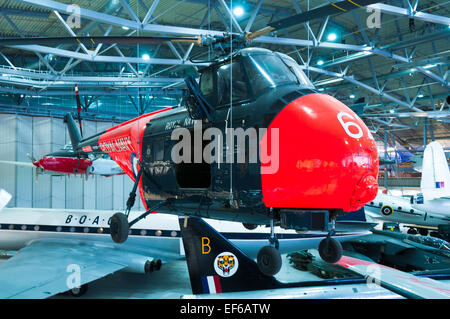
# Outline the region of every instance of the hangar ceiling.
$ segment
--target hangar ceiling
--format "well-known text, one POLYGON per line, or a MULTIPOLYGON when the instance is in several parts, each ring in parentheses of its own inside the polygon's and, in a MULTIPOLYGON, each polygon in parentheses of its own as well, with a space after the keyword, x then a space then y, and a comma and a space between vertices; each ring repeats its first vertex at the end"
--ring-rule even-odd
MULTIPOLYGON (((370 6, 370 12, 363 8, 317 19, 256 39, 252 45, 286 53, 302 65, 318 89, 334 96, 353 108, 364 119, 379 141, 413 150, 420 148, 434 138, 450 148, 449 64, 450 60, 450 2, 446 0, 430 1, 390 0, 370 6), (381 12, 377 21, 375 12, 381 12)), ((187 44, 164 43, 156 45, 112 45, 92 44, 92 46, 63 44, 54 46, 34 45, 13 45, 0 48, 0 111, 58 116, 75 108, 74 85, 78 85, 87 117, 121 121, 158 108, 179 103, 184 87, 183 77, 190 74, 195 75, 200 66, 189 61, 192 56, 209 54, 208 49, 187 44)), ((221 34, 228 32, 256 31, 275 21, 328 4, 326 0, 299 1, 295 0, 254 0, 250 1, 200 0, 0 0, 0 37, 36 37, 125 35, 132 36, 221 34), (237 6, 242 8, 242 15, 232 13, 237 6)))

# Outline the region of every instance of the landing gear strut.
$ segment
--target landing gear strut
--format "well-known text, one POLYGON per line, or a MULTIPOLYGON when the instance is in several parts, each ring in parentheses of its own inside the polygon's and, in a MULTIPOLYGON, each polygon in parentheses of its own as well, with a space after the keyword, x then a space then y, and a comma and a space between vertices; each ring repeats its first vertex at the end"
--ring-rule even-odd
POLYGON ((142 167, 137 174, 133 188, 129 195, 127 202, 127 207, 124 213, 118 213, 114 214, 111 218, 110 225, 110 234, 114 242, 118 243, 122 243, 126 241, 128 237, 130 229, 133 225, 142 219, 146 217, 151 213, 157 208, 161 207, 165 202, 165 201, 160 202, 132 221, 128 222, 129 213, 135 202, 136 194, 137 187, 142 174, 142 167))
POLYGON ((332 228, 325 239, 320 242, 318 250, 320 255, 323 260, 329 263, 335 263, 341 259, 343 250, 342 246, 339 241, 331 237, 335 234, 335 218, 332 218, 332 228))
POLYGON ((262 247, 258 253, 257 258, 257 262, 259 270, 264 274, 268 276, 272 276, 276 274, 280 271, 282 265, 282 261, 280 253, 278 249, 279 243, 274 231, 273 209, 271 208, 272 217, 270 225, 271 229, 271 234, 269 238, 270 245, 262 247))

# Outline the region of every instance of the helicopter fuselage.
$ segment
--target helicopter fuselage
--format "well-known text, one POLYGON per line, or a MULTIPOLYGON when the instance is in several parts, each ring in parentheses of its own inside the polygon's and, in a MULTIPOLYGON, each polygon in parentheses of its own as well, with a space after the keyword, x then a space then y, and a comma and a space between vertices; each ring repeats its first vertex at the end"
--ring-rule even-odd
MULTIPOLYGON (((101 134, 80 143, 80 147, 90 145, 93 151, 98 150, 109 154, 134 181, 140 169, 144 171, 138 185, 141 198, 146 208, 150 209, 155 203, 165 201, 165 205, 158 208, 157 212, 239 221, 249 224, 268 224, 273 217, 279 221, 282 212, 292 212, 300 215, 306 211, 326 211, 333 214, 358 210, 377 195, 378 156, 375 141, 363 121, 345 105, 331 96, 292 83, 265 90, 252 98, 237 101, 220 105, 214 104, 214 119, 193 119, 187 109, 181 106, 169 108, 145 115, 112 128, 101 134)), ((290 225, 295 219, 283 224, 288 228, 302 229, 301 225, 290 225)))

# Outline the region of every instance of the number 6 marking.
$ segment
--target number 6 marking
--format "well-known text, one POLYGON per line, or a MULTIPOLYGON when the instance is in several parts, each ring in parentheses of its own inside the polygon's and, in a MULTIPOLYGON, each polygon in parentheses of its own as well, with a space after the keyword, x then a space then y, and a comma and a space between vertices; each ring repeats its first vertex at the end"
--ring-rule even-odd
POLYGON ((353 122, 349 121, 348 122, 344 122, 342 118, 345 116, 349 117, 349 118, 353 119, 355 118, 351 115, 345 112, 341 112, 337 114, 337 117, 342 126, 347 134, 351 137, 357 139, 357 138, 361 138, 363 135, 363 131, 361 127, 357 124, 353 122), (349 127, 352 126, 353 126, 357 128, 358 129, 358 133, 355 134, 355 133, 350 132, 349 127))

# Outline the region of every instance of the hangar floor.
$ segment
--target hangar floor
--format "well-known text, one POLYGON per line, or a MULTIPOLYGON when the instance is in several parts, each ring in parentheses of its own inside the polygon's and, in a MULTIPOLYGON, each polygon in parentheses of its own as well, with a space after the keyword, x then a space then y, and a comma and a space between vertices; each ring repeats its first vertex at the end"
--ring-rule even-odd
MULTIPOLYGON (((186 261, 184 259, 172 261, 163 265, 160 271, 156 271, 146 275, 122 272, 118 272, 89 283, 87 292, 79 298, 66 293, 54 296, 48 299, 169 299, 192 298, 192 293, 186 261)), ((348 285, 348 287, 325 286, 305 287, 303 292, 295 298, 315 299, 319 298, 372 299, 397 299, 402 297, 377 285, 365 285, 360 286, 348 285)), ((276 277, 281 282, 314 282, 326 280, 311 272, 298 270, 289 262, 289 258, 286 254, 282 255, 283 265, 276 277)), ((226 296, 230 298, 248 298, 252 299, 279 298, 279 295, 271 296, 253 294, 249 296, 226 296)), ((340 274, 340 268, 332 265, 329 274, 340 274)), ((319 256, 318 251, 312 248, 309 252, 318 260, 319 256)), ((0 261, 0 265, 7 259, 2 257, 0 261)), ((326 263, 319 260, 318 265, 321 270, 320 263, 326 263)), ((217 294, 210 297, 219 298, 217 294)))
MULTIPOLYGON (((88 292, 80 298, 93 299, 112 299, 116 298, 123 299, 178 299, 184 295, 191 295, 192 293, 188 272, 187 265, 185 260, 177 260, 163 265, 160 271, 157 271, 147 275, 118 272, 96 281, 89 284, 88 292)), ((295 269, 289 262, 286 255, 282 255, 283 261, 283 265, 280 273, 276 276, 278 280, 285 282, 305 281, 316 280, 323 280, 313 274, 295 269)), ((57 299, 74 297, 65 294, 52 297, 57 299)))

